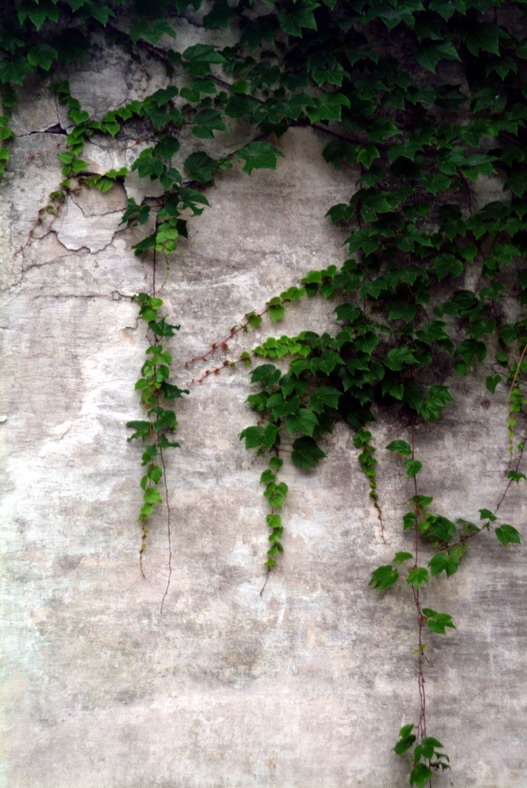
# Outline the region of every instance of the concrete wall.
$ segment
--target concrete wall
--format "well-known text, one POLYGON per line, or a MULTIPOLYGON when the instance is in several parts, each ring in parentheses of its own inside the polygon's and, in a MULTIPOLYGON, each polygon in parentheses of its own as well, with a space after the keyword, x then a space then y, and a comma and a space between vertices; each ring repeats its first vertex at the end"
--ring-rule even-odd
MULTIPOLYGON (((118 227, 126 196, 142 197, 138 182, 104 195, 85 192, 69 202, 51 231, 16 254, 61 172, 55 155, 65 138, 45 131, 66 117, 46 92, 28 84, 14 119, 17 135, 11 169, 0 191, 0 252, 2 260, 3 397, 1 418, 4 501, 2 786, 13 788, 251 788, 258 785, 285 788, 399 788, 407 784, 407 766, 390 751, 401 725, 416 720, 415 623, 411 595, 402 588, 382 595, 366 587, 371 571, 409 543, 399 524, 411 488, 398 462, 381 449, 393 438, 408 438, 408 425, 393 411, 381 413, 374 431, 379 453, 379 480, 389 546, 383 545, 349 433, 342 425, 324 445, 328 456, 315 474, 287 466, 284 476, 291 489, 285 512, 285 555, 260 597, 266 541, 265 510, 258 481, 263 465, 244 449, 237 435, 254 417, 244 402, 250 391, 246 372, 238 368, 207 379, 179 407, 181 449, 167 453, 172 523, 173 575, 163 614, 159 612, 168 572, 167 530, 163 515, 152 523, 143 581, 139 571, 140 445, 127 443, 126 420, 142 417, 134 385, 145 349, 145 333, 128 296, 150 288, 152 269, 129 251, 135 233, 118 227)), ((182 363, 224 336, 235 322, 311 269, 342 261, 341 235, 322 217, 331 204, 349 199, 352 181, 328 168, 318 154, 325 141, 308 130, 295 129, 279 143, 286 155, 277 172, 258 171, 250 179, 236 166, 206 192, 213 206, 191 224, 191 240, 181 244, 162 295, 171 318, 183 327, 170 343, 180 386, 208 367, 185 368, 182 363)), ((424 596, 427 605, 452 614, 458 627, 446 636, 430 636, 427 666, 429 733, 443 741, 454 766, 436 784, 461 788, 520 788, 527 785, 525 741, 526 579, 524 547, 503 549, 491 534, 475 541, 460 572, 450 580, 436 580, 424 596)), ((440 513, 475 519, 480 506, 493 508, 504 488, 507 453, 506 394, 487 395, 482 383, 454 382, 455 400, 441 425, 417 429, 417 452, 425 464, 421 490, 434 495, 440 513)), ((71 78, 72 93, 95 115, 163 84, 163 76, 153 65, 145 74, 115 50, 100 51, 96 67, 86 67, 71 78)), ((279 330, 269 325, 232 343, 232 356, 270 334, 331 325, 332 304, 313 302, 292 306, 279 330)), ((131 163, 138 149, 123 150, 124 141, 99 138, 85 152, 94 170, 131 163)), ((526 509, 521 487, 513 489, 503 505, 504 521, 522 526, 526 509)))

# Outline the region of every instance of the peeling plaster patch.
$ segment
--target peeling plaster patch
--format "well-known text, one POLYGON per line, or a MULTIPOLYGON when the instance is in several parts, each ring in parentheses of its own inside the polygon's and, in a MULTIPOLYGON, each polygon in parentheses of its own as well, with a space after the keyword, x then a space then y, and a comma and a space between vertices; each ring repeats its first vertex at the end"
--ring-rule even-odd
MULTIPOLYGON (((149 182, 145 178, 141 178, 134 172, 130 172, 126 179, 125 189, 129 199, 133 199, 140 205, 145 198, 146 197, 159 197, 163 192, 163 188, 158 181, 149 182)), ((134 159, 137 157, 134 154, 134 159)))
POLYGON ((109 65, 105 65, 98 71, 88 70, 80 71, 70 77, 71 92, 89 113, 103 113, 114 107, 120 106, 128 101, 128 92, 124 77, 124 57, 122 61, 122 71, 117 62, 118 58, 112 58, 112 52, 104 52, 105 59, 114 61, 109 65))
POLYGON ((49 90, 49 86, 43 83, 41 79, 31 77, 26 82, 26 87, 25 91, 19 91, 17 109, 10 119, 10 126, 17 135, 27 134, 37 131, 44 131, 58 122, 58 117, 55 99, 49 90))
POLYGON ((97 135, 90 142, 86 143, 82 158, 89 160, 92 170, 101 173, 105 172, 111 169, 119 169, 125 166, 130 166, 133 162, 139 152, 136 148, 133 156, 128 156, 128 150, 122 148, 123 142, 120 137, 118 143, 114 140, 109 140, 102 136, 97 135))
POLYGON ((77 195, 72 197, 73 201, 81 210, 85 218, 86 217, 106 215, 114 212, 120 210, 124 211, 126 207, 126 196, 123 187, 117 184, 108 192, 105 195, 96 189, 84 189, 77 195))
POLYGON ((82 210, 75 202, 70 201, 67 207, 61 215, 56 231, 59 242, 68 249, 74 251, 86 248, 92 253, 100 251, 109 245, 118 229, 122 216, 122 210, 114 211, 101 215, 84 215, 82 210))
POLYGON ((474 203, 478 210, 490 202, 496 201, 500 201, 504 199, 504 189, 503 180, 495 176, 483 174, 479 174, 477 181, 477 187, 474 191, 474 203))

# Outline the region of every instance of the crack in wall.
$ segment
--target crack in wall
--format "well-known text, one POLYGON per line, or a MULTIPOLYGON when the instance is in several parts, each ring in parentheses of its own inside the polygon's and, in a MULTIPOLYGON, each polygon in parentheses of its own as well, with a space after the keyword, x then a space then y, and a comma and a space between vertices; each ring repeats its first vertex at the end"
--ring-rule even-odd
MULTIPOLYGON (((134 294, 125 294, 115 290, 110 293, 94 293, 84 294, 64 293, 42 294, 38 294, 31 297, 33 301, 44 299, 62 301, 68 299, 82 299, 87 300, 94 299, 109 299, 115 301, 123 299, 126 300, 132 300, 134 294), (117 292, 118 298, 114 297, 117 292)), ((128 326, 124 328, 132 328, 128 326)), ((137 327, 136 324, 134 331, 137 327)))
MULTIPOLYGON (((72 256, 69 254, 65 254, 50 260, 40 263, 34 263, 22 268, 20 278, 15 282, 3 288, 0 288, 0 294, 7 292, 24 284, 25 277, 28 272, 34 269, 39 269, 48 266, 62 263, 63 259, 72 256)), ((42 240, 54 231, 50 230, 41 238, 35 240, 42 240)), ((62 244, 68 253, 70 251, 62 244)))
MULTIPOLYGON (((70 198, 80 210, 85 218, 98 217, 107 216, 118 213, 122 214, 125 208, 113 209, 108 211, 88 213, 83 207, 81 203, 77 200, 75 195, 71 194, 70 198)), ((116 232, 120 232, 118 229, 116 232)))
POLYGON ((66 136, 68 132, 62 127, 60 123, 56 123, 44 130, 33 130, 29 132, 24 133, 15 135, 16 139, 20 139, 34 135, 47 134, 62 135, 66 136))

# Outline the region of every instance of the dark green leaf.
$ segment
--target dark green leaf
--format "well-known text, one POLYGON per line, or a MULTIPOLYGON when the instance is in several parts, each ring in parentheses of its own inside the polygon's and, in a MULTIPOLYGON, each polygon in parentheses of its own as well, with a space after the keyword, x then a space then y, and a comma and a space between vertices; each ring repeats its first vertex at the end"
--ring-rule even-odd
POLYGON ((444 41, 442 42, 428 42, 422 45, 416 56, 416 60, 426 69, 432 72, 435 72, 437 64, 441 59, 461 60, 454 45, 451 41, 444 41))
POLYGON ((373 587, 380 590, 385 590, 395 584, 399 577, 399 572, 390 565, 385 565, 379 567, 373 571, 369 583, 373 587))
POLYGON ((433 776, 431 771, 428 767, 421 763, 417 763, 412 770, 410 776, 410 785, 413 786, 414 785, 418 788, 425 788, 426 784, 433 776))
MULTIPOLYGON (((416 741, 416 736, 413 734, 409 734, 402 737, 396 744, 393 748, 396 754, 401 755, 405 753, 416 741)), ((411 730, 414 726, 405 726, 405 729, 408 728, 411 730)))
POLYGON ((220 162, 212 158, 203 151, 198 151, 187 157, 184 163, 184 167, 191 180, 197 181, 203 183, 209 183, 214 179, 216 172, 220 165, 220 162))
POLYGON ((176 33, 173 27, 164 19, 154 19, 150 21, 143 20, 139 23, 133 25, 130 31, 130 38, 135 44, 141 37, 151 44, 156 45, 164 34, 176 38, 176 33))
POLYGON ((292 36, 298 37, 302 35, 302 28, 316 30, 317 26, 314 16, 314 11, 318 8, 318 4, 312 0, 298 0, 295 2, 287 2, 282 6, 282 10, 278 14, 278 19, 280 26, 284 32, 292 36))
POLYGON ((327 386, 319 386, 309 400, 311 407, 317 412, 321 412, 325 406, 332 408, 337 409, 341 393, 336 388, 327 386))
POLYGON ((311 437, 318 424, 318 418, 314 412, 305 408, 301 408, 293 415, 287 416, 285 419, 285 424, 290 432, 300 432, 311 437))
POLYGON ((411 446, 407 441, 401 440, 394 440, 385 448, 390 451, 394 451, 398 453, 402 456, 411 456, 412 452, 411 446))
POLYGON ((281 373, 278 368, 271 364, 266 364, 256 367, 251 373, 251 383, 260 382, 267 386, 273 385, 275 383, 281 378, 281 373))
POLYGON ((501 381, 502 379, 501 375, 497 375, 493 376, 486 376, 485 383, 486 387, 489 392, 494 393, 497 386, 501 381))
POLYGON ((240 149, 237 154, 237 158, 245 162, 243 170, 250 175, 254 169, 263 168, 276 169, 277 163, 277 158, 285 156, 274 146, 270 143, 262 141, 257 141, 249 144, 240 149))
POLYGON ((413 558, 413 554, 408 552, 397 552, 392 561, 392 563, 399 565, 405 561, 408 560, 412 560, 413 558))
POLYGON ((326 456, 311 437, 302 437, 295 440, 293 444, 292 459, 295 464, 303 468, 315 468, 320 460, 326 456))
POLYGON ((407 476, 412 479, 422 468, 422 463, 418 461, 411 459, 405 460, 405 465, 407 469, 407 476))
MULTIPOLYGON (((52 46, 45 43, 37 45, 30 50, 27 55, 27 58, 30 64, 34 66, 39 66, 48 72, 51 66, 58 56, 57 50, 52 46)), ((86 113, 86 119, 90 116, 86 113)))

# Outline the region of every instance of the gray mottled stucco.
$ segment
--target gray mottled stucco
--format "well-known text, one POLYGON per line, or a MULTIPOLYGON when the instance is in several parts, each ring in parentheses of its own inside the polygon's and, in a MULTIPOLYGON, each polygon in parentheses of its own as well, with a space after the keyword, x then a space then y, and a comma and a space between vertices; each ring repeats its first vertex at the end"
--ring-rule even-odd
MULTIPOLYGON (((416 720, 415 623, 411 596, 402 588, 384 595, 367 588, 370 572, 408 544, 399 524, 411 488, 398 462, 381 449, 393 438, 408 438, 408 426, 394 410, 381 413, 374 429, 379 459, 379 483, 389 545, 383 545, 350 434, 342 425, 324 445, 328 455, 315 474, 287 466, 283 476, 291 488, 285 511, 285 556, 260 597, 266 541, 265 510, 258 481, 263 464, 245 451, 237 435, 254 417, 245 402, 249 389, 247 373, 237 367, 192 386, 191 396, 178 406, 180 449, 167 455, 172 523, 173 575, 163 614, 158 611, 167 580, 167 532, 162 515, 152 523, 143 580, 138 569, 140 446, 126 443, 125 421, 141 416, 134 386, 145 350, 145 334, 128 296, 151 287, 151 268, 129 250, 138 232, 118 227, 126 196, 143 197, 145 185, 136 181, 105 196, 85 192, 70 200, 50 232, 22 247, 39 209, 61 176, 56 154, 65 138, 45 131, 65 116, 51 98, 29 86, 20 99, 12 164, 0 192, 3 364, 1 408, 4 564, 2 574, 3 681, 2 788, 357 788, 401 788, 408 783, 405 764, 390 751, 400 725, 416 720)), ((235 322, 311 270, 343 260, 342 237, 323 216, 330 205, 350 199, 350 175, 332 171, 319 155, 323 140, 307 129, 294 129, 278 143, 286 155, 276 172, 256 171, 250 179, 236 166, 206 192, 212 207, 191 224, 191 239, 181 244, 162 294, 169 314, 182 328, 170 343, 180 386, 207 369, 207 362, 187 370, 182 363, 224 336, 235 322)), ((430 636, 426 669, 430 734, 444 742, 454 765, 436 784, 461 788, 520 788, 526 785, 526 575, 524 547, 503 549, 490 534, 473 545, 460 572, 450 580, 437 579, 424 595, 428 606, 451 613, 458 627, 446 636, 430 636)), ((420 484, 443 514, 475 519, 478 507, 494 507, 504 487, 507 455, 506 392, 490 397, 481 382, 454 381, 455 403, 438 426, 417 428, 417 454, 425 462, 420 484)), ((71 79, 72 91, 96 114, 163 84, 161 71, 136 72, 118 51, 102 51, 97 70, 82 70, 71 79)), ((292 305, 278 330, 268 324, 231 342, 231 357, 271 334, 331 326, 332 303, 292 305)), ((87 146, 85 157, 95 171, 131 163, 137 151, 102 138, 87 146)), ((513 488, 503 507, 504 521, 522 527, 526 509, 521 488, 513 488)), ((495 182, 479 186, 479 200, 495 193, 495 182)))

